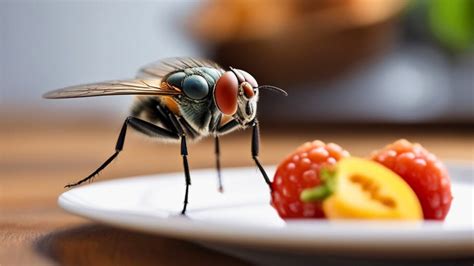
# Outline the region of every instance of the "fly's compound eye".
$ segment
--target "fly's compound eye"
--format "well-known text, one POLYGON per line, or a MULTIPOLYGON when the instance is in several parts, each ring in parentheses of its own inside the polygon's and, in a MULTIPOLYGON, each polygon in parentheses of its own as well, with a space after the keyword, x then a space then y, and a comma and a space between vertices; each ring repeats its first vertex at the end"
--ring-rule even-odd
POLYGON ((251 86, 255 88, 258 87, 258 84, 256 80, 252 75, 245 71, 240 69, 237 69, 242 75, 244 78, 246 82, 250 83, 251 86))
POLYGON ((177 88, 181 88, 182 87, 182 83, 186 75, 184 72, 177 72, 172 74, 167 77, 166 82, 170 85, 177 88))
POLYGON ((216 104, 219 110, 224 114, 228 115, 232 115, 236 113, 238 106, 237 100, 238 94, 238 81, 236 75, 230 71, 227 71, 220 77, 216 84, 215 89, 214 96, 216 104))
POLYGON ((186 77, 183 82, 183 90, 184 94, 192 99, 197 100, 203 99, 204 98, 208 95, 209 91, 209 86, 207 82, 202 76, 196 75, 192 75, 187 77, 186 77))
POLYGON ((242 86, 244 94, 247 99, 249 99, 253 97, 255 95, 254 90, 251 84, 247 82, 243 82, 241 86, 242 86))

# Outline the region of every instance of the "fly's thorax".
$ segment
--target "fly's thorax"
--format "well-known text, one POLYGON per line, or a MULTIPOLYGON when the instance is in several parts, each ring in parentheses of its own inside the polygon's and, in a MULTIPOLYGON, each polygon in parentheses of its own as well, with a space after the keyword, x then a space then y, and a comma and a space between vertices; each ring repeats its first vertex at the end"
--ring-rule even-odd
POLYGON ((223 73, 220 70, 208 67, 193 67, 173 72, 164 77, 163 81, 167 85, 177 89, 183 93, 177 97, 179 101, 187 102, 200 102, 207 101, 212 98, 212 92, 217 81, 223 73))
POLYGON ((172 97, 172 98, 179 110, 179 115, 190 125, 197 131, 204 133, 208 131, 210 122, 214 116, 218 114, 218 112, 213 101, 213 92, 216 82, 222 74, 222 71, 209 67, 193 67, 170 73, 166 76, 163 79, 166 84, 181 91, 182 93, 172 97))
POLYGON ((208 126, 209 120, 212 115, 209 108, 209 102, 197 102, 189 101, 189 99, 182 98, 179 102, 180 115, 184 119, 197 130, 203 130, 208 126))

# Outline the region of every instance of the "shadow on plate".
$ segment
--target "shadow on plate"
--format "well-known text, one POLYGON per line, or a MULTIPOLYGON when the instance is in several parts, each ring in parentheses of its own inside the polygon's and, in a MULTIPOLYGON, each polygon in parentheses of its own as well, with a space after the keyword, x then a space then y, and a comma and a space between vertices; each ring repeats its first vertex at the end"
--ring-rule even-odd
POLYGON ((248 265, 236 259, 201 247, 191 243, 142 233, 134 232, 96 224, 92 224, 72 228, 61 231, 57 231, 40 238, 35 244, 35 248, 40 254, 49 258, 60 265, 193 265, 197 264, 214 265, 248 265))

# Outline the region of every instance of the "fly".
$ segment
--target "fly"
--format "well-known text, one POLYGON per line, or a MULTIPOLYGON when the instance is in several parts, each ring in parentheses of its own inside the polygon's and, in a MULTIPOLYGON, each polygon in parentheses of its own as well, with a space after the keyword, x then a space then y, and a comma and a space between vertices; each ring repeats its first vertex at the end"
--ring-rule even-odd
POLYGON ((184 175, 186 183, 184 203, 181 213, 185 214, 188 202, 188 193, 191 180, 187 156, 187 140, 198 140, 204 137, 211 136, 215 138, 215 152, 219 191, 223 191, 221 175, 219 137, 238 129, 252 128, 251 154, 266 183, 271 188, 269 179, 258 158, 259 152, 259 129, 256 114, 259 95, 259 89, 269 89, 287 95, 285 91, 277 87, 266 85, 259 85, 253 76, 243 70, 231 68, 225 70, 213 61, 190 58, 172 58, 154 63, 141 68, 136 79, 127 80, 109 81, 69 87, 49 92, 43 95, 44 98, 53 99, 116 95, 136 95, 137 98, 131 109, 131 113, 125 120, 119 134, 114 153, 107 160, 88 176, 74 183, 66 185, 67 188, 74 187, 91 180, 101 171, 109 165, 122 151, 128 126, 147 136, 167 141, 174 141, 180 144, 184 175))

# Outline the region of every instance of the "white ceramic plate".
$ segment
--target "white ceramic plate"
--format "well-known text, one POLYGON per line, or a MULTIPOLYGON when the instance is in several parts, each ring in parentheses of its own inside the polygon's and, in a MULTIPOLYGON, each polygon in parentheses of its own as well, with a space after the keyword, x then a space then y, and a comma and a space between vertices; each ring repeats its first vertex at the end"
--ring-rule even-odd
MULTIPOLYGON (((449 257, 474 256, 474 222, 473 200, 474 194, 474 173, 472 164, 449 164, 449 170, 451 175, 454 198, 450 213, 444 222, 422 222, 418 223, 400 222, 331 222, 319 220, 298 220, 287 222, 283 221, 269 204, 270 199, 268 189, 256 168, 232 168, 223 170, 225 193, 217 193, 215 169, 197 170, 192 171, 192 181, 187 217, 179 215, 182 205, 184 190, 184 178, 182 172, 129 178, 95 183, 67 191, 59 197, 59 205, 69 212, 97 221, 115 226, 194 241, 215 247, 228 252, 240 249, 270 252, 332 256, 394 257, 449 257)), ((273 173, 274 167, 268 167, 267 172, 273 173)))

